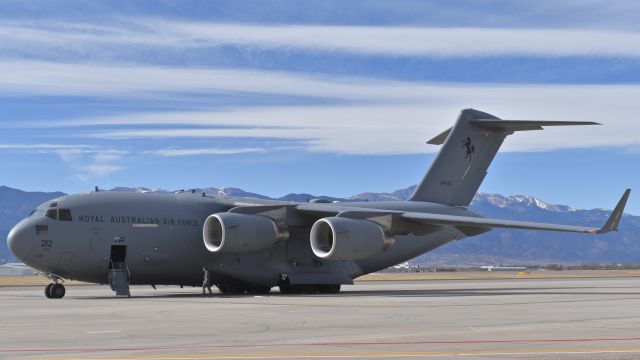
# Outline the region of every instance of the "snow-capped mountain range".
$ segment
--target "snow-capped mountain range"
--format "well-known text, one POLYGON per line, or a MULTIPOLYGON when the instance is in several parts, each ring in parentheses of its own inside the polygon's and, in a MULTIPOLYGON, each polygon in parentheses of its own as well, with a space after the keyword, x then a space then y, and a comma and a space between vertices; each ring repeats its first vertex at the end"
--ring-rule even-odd
MULTIPOLYGON (((531 196, 519 195, 506 196, 498 194, 486 193, 478 193, 474 198, 471 206, 479 203, 486 202, 500 208, 507 208, 519 211, 534 207, 554 212, 571 212, 577 210, 565 205, 556 205, 547 203, 531 196)), ((407 200, 414 191, 416 187, 415 185, 389 193, 385 192, 381 193, 370 192, 366 192, 343 198, 327 196, 316 196, 309 194, 290 194, 274 199, 292 201, 297 201, 304 202, 310 199, 319 198, 335 201, 400 201, 407 200)), ((260 194, 248 192, 238 188, 230 187, 214 187, 190 189, 185 189, 174 191, 169 191, 162 189, 150 189, 143 187, 132 188, 124 187, 117 187, 108 191, 120 191, 144 193, 154 192, 157 193, 173 193, 181 191, 191 191, 195 190, 198 194, 204 192, 212 196, 252 197, 262 199, 271 199, 271 198, 260 194)))
MULTIPOLYGON (((556 263, 575 264, 596 262, 603 263, 620 262, 640 263, 640 216, 624 214, 619 232, 596 236, 536 231, 496 229, 479 236, 451 243, 413 260, 420 263, 446 265, 471 265, 500 263, 509 264, 537 264, 556 263)), ((478 193, 469 209, 488 217, 543 222, 595 226, 601 226, 610 212, 602 209, 582 210, 563 205, 550 204, 534 197, 521 195, 505 196, 497 194, 478 193)), ((6 247, 6 237, 11 227, 24 217, 36 206, 41 203, 64 194, 59 192, 26 192, 0 185, 0 263, 15 260, 6 247)), ((288 201, 304 202, 320 198, 332 201, 383 201, 408 199, 416 186, 406 188, 387 193, 367 192, 344 198, 306 194, 288 194, 276 199, 288 201)), ((158 189, 119 187, 109 191, 121 191, 170 193, 181 191, 203 192, 212 196, 232 196, 268 199, 270 197, 231 187, 213 187, 172 191, 158 189)))

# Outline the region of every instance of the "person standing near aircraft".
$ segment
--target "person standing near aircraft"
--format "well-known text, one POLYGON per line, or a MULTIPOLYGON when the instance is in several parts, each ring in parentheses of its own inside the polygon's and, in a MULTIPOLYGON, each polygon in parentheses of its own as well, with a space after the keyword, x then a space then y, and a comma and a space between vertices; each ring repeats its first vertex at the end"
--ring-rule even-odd
POLYGON ((202 271, 203 269, 203 274, 202 293, 203 298, 205 295, 205 287, 209 292, 209 296, 212 296, 211 284, 210 279, 210 275, 208 270, 206 266, 203 266, 202 271))

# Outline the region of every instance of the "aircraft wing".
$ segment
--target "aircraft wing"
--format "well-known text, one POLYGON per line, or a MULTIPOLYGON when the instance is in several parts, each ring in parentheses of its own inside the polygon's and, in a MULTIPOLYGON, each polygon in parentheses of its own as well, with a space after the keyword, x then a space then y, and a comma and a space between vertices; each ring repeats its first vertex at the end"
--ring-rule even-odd
POLYGON ((406 212, 401 215, 403 219, 423 224, 434 225, 468 226, 494 228, 507 228, 572 232, 596 234, 600 234, 607 233, 611 231, 617 231, 626 203, 630 193, 630 189, 627 189, 608 219, 601 228, 596 228, 577 226, 520 221, 496 219, 487 218, 434 214, 424 213, 406 212))
POLYGON ((347 205, 349 203, 327 204, 313 204, 301 204, 296 206, 296 210, 302 213, 309 215, 321 217, 328 216, 335 216, 339 214, 360 213, 367 213, 383 215, 396 214, 402 214, 406 212, 400 211, 379 209, 355 207, 347 205))
POLYGON ((631 189, 627 189, 603 226, 599 228, 521 221, 497 219, 481 217, 451 215, 430 213, 391 211, 376 209, 366 209, 346 206, 339 204, 304 204, 297 207, 297 211, 318 216, 330 216, 335 215, 348 217, 359 214, 365 214, 369 216, 384 215, 393 215, 398 216, 403 220, 424 225, 442 225, 487 228, 506 228, 571 232, 597 234, 606 233, 617 230, 631 189))

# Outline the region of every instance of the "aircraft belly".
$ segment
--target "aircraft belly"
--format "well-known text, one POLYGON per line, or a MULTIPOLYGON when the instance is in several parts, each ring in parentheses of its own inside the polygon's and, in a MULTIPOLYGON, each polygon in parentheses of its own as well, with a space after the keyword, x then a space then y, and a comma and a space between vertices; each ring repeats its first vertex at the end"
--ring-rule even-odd
POLYGON ((314 256, 309 244, 309 227, 293 227, 289 229, 290 236, 288 240, 276 243, 274 247, 267 251, 238 255, 212 255, 207 263, 213 282, 243 282, 257 285, 276 286, 283 275, 291 279, 292 283, 303 283, 307 281, 316 284, 331 283, 350 283, 352 278, 361 273, 360 268, 351 261, 322 261, 314 256))

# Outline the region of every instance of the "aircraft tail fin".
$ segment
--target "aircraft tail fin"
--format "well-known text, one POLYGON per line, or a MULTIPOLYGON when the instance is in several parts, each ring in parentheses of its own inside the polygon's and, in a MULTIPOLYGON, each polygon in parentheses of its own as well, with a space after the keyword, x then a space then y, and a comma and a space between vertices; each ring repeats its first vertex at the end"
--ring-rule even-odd
POLYGON ((542 130, 544 126, 575 125, 600 125, 592 122, 550 121, 526 120, 502 120, 490 114, 472 109, 466 109, 461 112, 455 125, 428 141, 429 144, 443 145, 427 173, 409 200, 431 202, 456 206, 468 206, 486 175, 487 170, 505 138, 517 131, 542 130))

